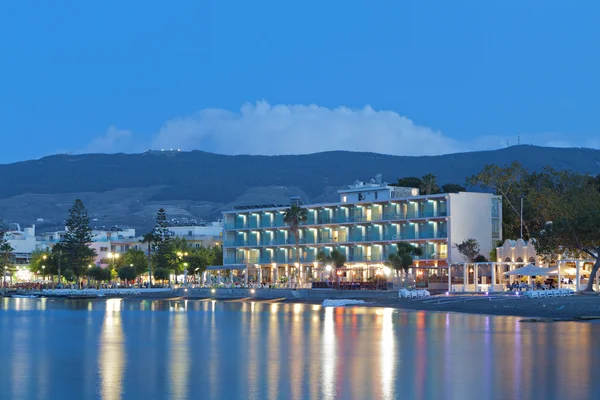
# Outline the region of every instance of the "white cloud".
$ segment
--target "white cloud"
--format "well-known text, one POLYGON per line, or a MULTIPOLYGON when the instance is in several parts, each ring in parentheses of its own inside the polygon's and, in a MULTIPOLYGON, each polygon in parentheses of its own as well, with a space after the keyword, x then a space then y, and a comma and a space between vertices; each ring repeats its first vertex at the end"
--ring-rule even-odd
POLYGON ((392 154, 417 155, 447 153, 461 150, 459 143, 430 128, 417 125, 407 118, 390 111, 377 111, 368 106, 362 109, 352 109, 344 107, 333 109, 311 105, 280 105, 272 106, 265 102, 259 102, 254 105, 245 104, 238 113, 215 109, 206 109, 188 117, 175 119, 167 122, 160 130, 152 144, 152 148, 163 148, 200 149, 226 154, 261 154, 268 155, 310 153, 333 150, 365 151, 392 154))
POLYGON ((81 152, 84 153, 104 153, 127 152, 134 151, 134 146, 133 135, 131 131, 119 129, 111 125, 103 135, 92 140, 86 149, 81 152))
MULTIPOLYGON (((258 154, 267 155, 311 153, 335 150, 361 151, 400 155, 433 155, 467 151, 504 148, 507 144, 516 145, 519 139, 522 144, 532 144, 544 146, 565 147, 578 146, 566 140, 564 135, 554 133, 513 135, 484 135, 466 140, 457 140, 425 126, 418 125, 406 117, 392 111, 378 111, 368 106, 361 109, 342 107, 332 109, 315 105, 271 105, 263 100, 254 104, 245 104, 238 113, 220 109, 205 109, 189 116, 175 118, 164 123, 157 133, 148 140, 137 140, 130 131, 110 127, 103 136, 95 139, 88 147, 87 152, 134 152, 146 149, 164 149, 201 150, 224 154, 258 154)), ((586 146, 598 148, 600 144, 589 141, 586 146)))

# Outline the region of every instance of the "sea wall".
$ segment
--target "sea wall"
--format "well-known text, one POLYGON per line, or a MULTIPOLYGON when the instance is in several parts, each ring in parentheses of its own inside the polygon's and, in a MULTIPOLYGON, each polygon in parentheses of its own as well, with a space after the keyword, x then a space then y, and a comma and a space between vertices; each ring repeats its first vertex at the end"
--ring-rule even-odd
POLYGON ((196 288, 192 289, 178 289, 174 291, 174 295, 186 297, 190 299, 203 299, 207 298, 220 299, 236 299, 253 298, 266 300, 273 299, 278 299, 308 301, 321 301, 327 299, 361 299, 366 300, 371 299, 394 298, 398 298, 398 292, 395 290, 350 290, 316 289, 243 289, 239 288, 231 289, 222 288, 218 289, 202 288, 196 288))

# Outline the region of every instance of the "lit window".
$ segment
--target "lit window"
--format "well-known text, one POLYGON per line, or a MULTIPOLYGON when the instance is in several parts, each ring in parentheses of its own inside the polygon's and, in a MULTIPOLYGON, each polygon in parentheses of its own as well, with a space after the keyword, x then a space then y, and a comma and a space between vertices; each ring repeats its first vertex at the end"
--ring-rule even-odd
POLYGON ((347 202, 347 196, 344 195, 342 198, 342 202, 347 202))

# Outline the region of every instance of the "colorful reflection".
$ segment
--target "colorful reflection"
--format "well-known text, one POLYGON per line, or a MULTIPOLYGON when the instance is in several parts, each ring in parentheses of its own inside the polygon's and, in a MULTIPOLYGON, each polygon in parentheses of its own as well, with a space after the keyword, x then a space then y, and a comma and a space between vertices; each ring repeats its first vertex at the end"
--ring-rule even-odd
POLYGON ((600 366, 600 360, 589 350, 600 346, 600 324, 586 323, 524 324, 516 318, 436 313, 412 312, 383 308, 323 308, 319 306, 264 302, 174 301, 99 300, 88 302, 47 301, 42 307, 36 299, 3 299, 0 320, 0 357, 3 361, 0 388, 8 398, 91 398, 113 399, 144 397, 181 399, 186 398, 243 399, 366 398, 388 399, 405 398, 475 399, 488 398, 596 398, 600 384, 592 375, 600 366))

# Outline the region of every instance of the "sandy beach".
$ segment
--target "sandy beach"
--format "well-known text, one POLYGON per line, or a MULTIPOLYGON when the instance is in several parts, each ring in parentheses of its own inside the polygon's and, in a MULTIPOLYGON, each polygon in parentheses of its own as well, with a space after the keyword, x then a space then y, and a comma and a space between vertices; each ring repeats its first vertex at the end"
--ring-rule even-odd
POLYGON ((470 313, 475 314, 516 316, 532 318, 545 318, 559 320, 570 320, 588 317, 600 316, 600 296, 594 295, 581 295, 566 297, 532 299, 510 295, 485 296, 477 295, 455 295, 451 296, 435 296, 425 299, 385 299, 369 302, 365 305, 372 307, 388 307, 411 310, 470 313))

